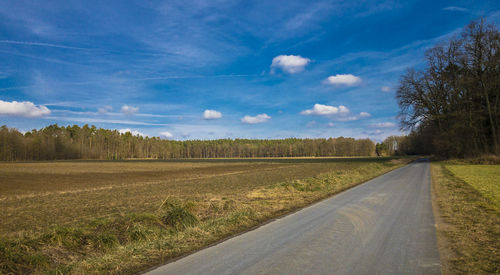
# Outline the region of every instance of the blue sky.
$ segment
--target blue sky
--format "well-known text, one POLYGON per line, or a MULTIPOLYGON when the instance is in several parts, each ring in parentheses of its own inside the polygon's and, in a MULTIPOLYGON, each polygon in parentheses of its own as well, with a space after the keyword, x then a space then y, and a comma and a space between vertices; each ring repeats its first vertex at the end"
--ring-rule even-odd
POLYGON ((500 1, 156 1, 14 1, 2 0, 0 11, 0 123, 24 131, 56 123, 60 125, 91 124, 100 127, 174 139, 324 137, 346 136, 379 140, 400 132, 396 117, 398 109, 394 96, 399 77, 410 67, 420 68, 425 64, 424 55, 425 50, 458 34, 465 25, 481 16, 498 25, 500 21, 500 1))

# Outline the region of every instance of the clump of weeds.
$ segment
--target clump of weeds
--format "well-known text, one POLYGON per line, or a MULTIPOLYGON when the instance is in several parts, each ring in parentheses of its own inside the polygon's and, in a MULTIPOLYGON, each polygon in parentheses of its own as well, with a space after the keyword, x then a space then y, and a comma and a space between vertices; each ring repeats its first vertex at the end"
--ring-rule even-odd
POLYGON ((195 204, 191 202, 181 202, 180 200, 170 197, 169 197, 163 201, 159 208, 160 216, 160 220, 166 225, 174 228, 179 231, 183 230, 194 225, 198 224, 198 219, 192 212, 194 208, 195 204))

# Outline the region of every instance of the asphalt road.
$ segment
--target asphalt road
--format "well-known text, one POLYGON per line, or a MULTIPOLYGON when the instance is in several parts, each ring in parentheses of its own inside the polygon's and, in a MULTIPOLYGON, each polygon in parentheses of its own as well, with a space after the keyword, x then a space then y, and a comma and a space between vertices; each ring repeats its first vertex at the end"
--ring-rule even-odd
POLYGON ((429 163, 425 161, 418 161, 384 175, 261 227, 148 272, 152 274, 403 274, 440 274, 440 264, 430 194, 430 176, 429 163))

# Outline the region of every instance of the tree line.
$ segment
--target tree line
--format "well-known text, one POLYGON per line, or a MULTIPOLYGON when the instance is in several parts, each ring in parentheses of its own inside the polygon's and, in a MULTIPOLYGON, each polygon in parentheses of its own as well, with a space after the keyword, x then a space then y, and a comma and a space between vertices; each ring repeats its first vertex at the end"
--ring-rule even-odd
POLYGON ((460 35, 427 51, 426 56, 427 64, 423 70, 410 70, 401 77, 396 96, 401 111, 399 116, 403 127, 411 131, 406 141, 408 152, 414 152, 422 154, 433 154, 449 157, 463 157, 491 153, 496 154, 500 153, 500 35, 498 29, 493 25, 481 20, 467 25, 460 35))
POLYGON ((228 139, 206 140, 191 140, 181 141, 161 139, 157 137, 134 136, 130 132, 122 133, 116 130, 103 129, 88 125, 59 126, 55 124, 38 130, 33 130, 23 134, 17 130, 4 126, 0 127, 0 160, 7 161, 34 160, 83 159, 95 159, 116 160, 134 158, 168 159, 175 158, 237 158, 260 157, 310 157, 333 156, 371 156, 375 154, 375 144, 369 139, 340 138, 318 139, 300 139, 296 138, 278 139, 228 139))

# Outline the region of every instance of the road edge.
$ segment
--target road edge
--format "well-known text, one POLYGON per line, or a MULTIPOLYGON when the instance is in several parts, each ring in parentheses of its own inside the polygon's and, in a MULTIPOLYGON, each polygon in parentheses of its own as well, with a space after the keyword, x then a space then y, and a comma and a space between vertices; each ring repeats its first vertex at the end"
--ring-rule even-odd
MULTIPOLYGON (((437 166, 442 164, 435 161, 430 161, 429 166, 430 164, 431 188, 431 202, 433 210, 435 225, 437 242, 438 250, 440 256, 441 266, 441 274, 451 274, 451 266, 450 259, 452 258, 453 252, 450 247, 449 241, 445 234, 445 229, 451 225, 447 223, 444 219, 440 208, 438 203, 437 186, 437 178, 433 175, 433 165, 437 166)), ((434 169, 442 169, 440 167, 434 169)))

